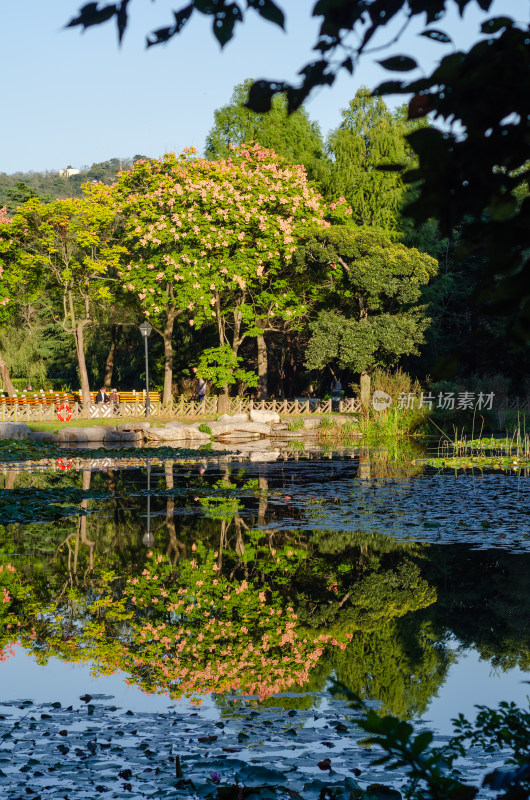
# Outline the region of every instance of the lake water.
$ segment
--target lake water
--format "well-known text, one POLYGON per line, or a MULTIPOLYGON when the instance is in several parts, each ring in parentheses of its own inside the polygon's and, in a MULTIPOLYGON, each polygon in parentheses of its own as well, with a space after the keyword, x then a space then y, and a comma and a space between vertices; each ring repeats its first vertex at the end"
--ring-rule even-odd
MULTIPOLYGON (((529 660, 530 481, 519 472, 437 472, 422 466, 411 448, 319 450, 304 453, 299 445, 286 455, 255 454, 255 460, 221 452, 153 452, 66 455, 61 459, 4 462, 0 538, 0 791, 10 798, 35 794, 42 797, 208 796, 217 789, 208 778, 217 771, 223 786, 237 774, 246 786, 263 767, 282 772, 290 789, 301 792, 305 783, 354 775, 362 787, 390 780, 383 768, 369 765, 376 753, 364 746, 349 699, 353 693, 383 714, 392 714, 434 731, 436 745, 447 742, 458 713, 474 719, 477 703, 492 706, 505 699, 527 707, 529 660), (179 759, 184 779, 175 787, 175 756, 179 759), (332 772, 318 767, 328 757, 332 772)), ((474 751, 464 765, 467 779, 477 781, 498 757, 474 751)))

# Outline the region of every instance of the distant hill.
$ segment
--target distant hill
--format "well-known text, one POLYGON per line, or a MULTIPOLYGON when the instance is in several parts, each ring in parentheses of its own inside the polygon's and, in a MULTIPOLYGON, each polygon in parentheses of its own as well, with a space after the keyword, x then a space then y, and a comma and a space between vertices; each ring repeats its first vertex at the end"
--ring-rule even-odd
POLYGON ((16 172, 12 174, 0 173, 0 208, 6 206, 8 212, 13 213, 17 207, 31 197, 36 196, 46 199, 81 197, 82 193, 81 188, 82 184, 88 181, 100 181, 106 184, 114 183, 120 170, 127 169, 136 161, 146 156, 136 155, 132 158, 124 159, 112 158, 107 161, 95 163, 90 167, 85 166, 81 168, 79 174, 68 177, 60 177, 59 171, 33 172, 16 172))

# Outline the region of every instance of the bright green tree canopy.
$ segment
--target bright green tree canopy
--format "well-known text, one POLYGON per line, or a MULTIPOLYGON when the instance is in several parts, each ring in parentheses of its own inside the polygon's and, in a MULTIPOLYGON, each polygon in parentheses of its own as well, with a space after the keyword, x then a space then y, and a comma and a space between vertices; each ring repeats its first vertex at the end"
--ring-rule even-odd
POLYGON ((429 320, 425 316, 423 307, 417 307, 422 287, 436 273, 438 265, 433 258, 414 249, 392 241, 385 232, 372 228, 357 228, 347 225, 335 225, 313 238, 305 248, 305 257, 323 279, 318 291, 321 311, 316 321, 312 324, 312 336, 308 346, 306 364, 311 369, 320 369, 333 363, 360 373, 379 365, 394 366, 401 356, 416 353, 429 320))
POLYGON ((235 87, 229 104, 216 110, 214 114, 215 122, 207 137, 205 145, 205 154, 208 159, 228 158, 231 154, 231 146, 238 146, 248 142, 256 142, 266 148, 270 149, 290 163, 304 165, 310 179, 323 180, 327 174, 328 163, 324 151, 324 145, 318 124, 311 121, 305 109, 302 108, 288 116, 285 98, 281 95, 274 99, 270 113, 266 115, 259 114, 244 107, 252 80, 248 80, 235 87))
POLYGON ((399 224, 399 213, 404 201, 406 189, 399 173, 380 170, 379 166, 399 163, 404 164, 408 160, 409 153, 404 136, 408 129, 401 112, 391 111, 380 97, 373 97, 367 87, 361 87, 342 113, 343 120, 338 128, 330 134, 327 145, 332 161, 327 193, 334 198, 344 197, 352 208, 354 221, 360 225, 372 225, 390 230, 396 229, 399 224))

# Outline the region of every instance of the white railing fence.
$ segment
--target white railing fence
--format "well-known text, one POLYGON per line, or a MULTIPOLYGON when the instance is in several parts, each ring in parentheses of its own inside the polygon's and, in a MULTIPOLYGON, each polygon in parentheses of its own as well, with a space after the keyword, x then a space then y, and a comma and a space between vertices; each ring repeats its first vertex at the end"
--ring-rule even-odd
MULTIPOLYGON (((0 421, 19 421, 23 422, 42 421, 58 421, 57 411, 63 405, 61 415, 65 414, 64 406, 67 405, 72 420, 101 419, 113 418, 117 420, 131 418, 145 417, 145 402, 122 402, 116 407, 111 404, 96 404, 84 405, 77 403, 66 403, 62 400, 57 404, 0 404, 0 421)), ((327 414, 334 410, 331 400, 304 399, 256 401, 250 398, 240 397, 229 398, 228 413, 248 412, 253 409, 274 411, 282 415, 317 414, 327 414)), ((165 404, 151 400, 150 407, 150 416, 154 418, 166 418, 170 417, 191 418, 206 416, 215 416, 218 412, 218 397, 208 397, 202 402, 190 401, 182 397, 165 404)), ((360 410, 360 402, 358 398, 350 398, 340 401, 337 410, 344 413, 354 413, 360 410)))

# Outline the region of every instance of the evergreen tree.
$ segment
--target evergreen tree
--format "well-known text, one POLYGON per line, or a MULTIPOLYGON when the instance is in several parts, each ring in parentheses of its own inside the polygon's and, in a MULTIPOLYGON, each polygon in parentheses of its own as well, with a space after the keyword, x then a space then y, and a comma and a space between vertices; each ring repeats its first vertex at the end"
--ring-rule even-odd
POLYGON ((361 87, 342 114, 343 120, 337 129, 330 134, 326 145, 332 161, 326 192, 334 199, 344 197, 353 210, 353 221, 358 224, 375 226, 389 230, 396 230, 399 225, 399 215, 407 190, 398 172, 379 170, 380 165, 404 164, 411 159, 403 136, 409 129, 401 111, 391 111, 380 97, 374 97, 366 87, 361 87))
POLYGON ((306 169, 310 180, 326 181, 329 169, 329 162, 324 151, 324 144, 318 124, 311 121, 305 109, 303 108, 288 116, 285 96, 276 96, 269 114, 263 115, 247 109, 245 105, 252 80, 249 79, 235 87, 229 104, 218 109, 214 113, 215 122, 207 137, 205 145, 205 154, 208 159, 228 158, 231 154, 231 147, 254 141, 294 164, 302 164, 306 169))

